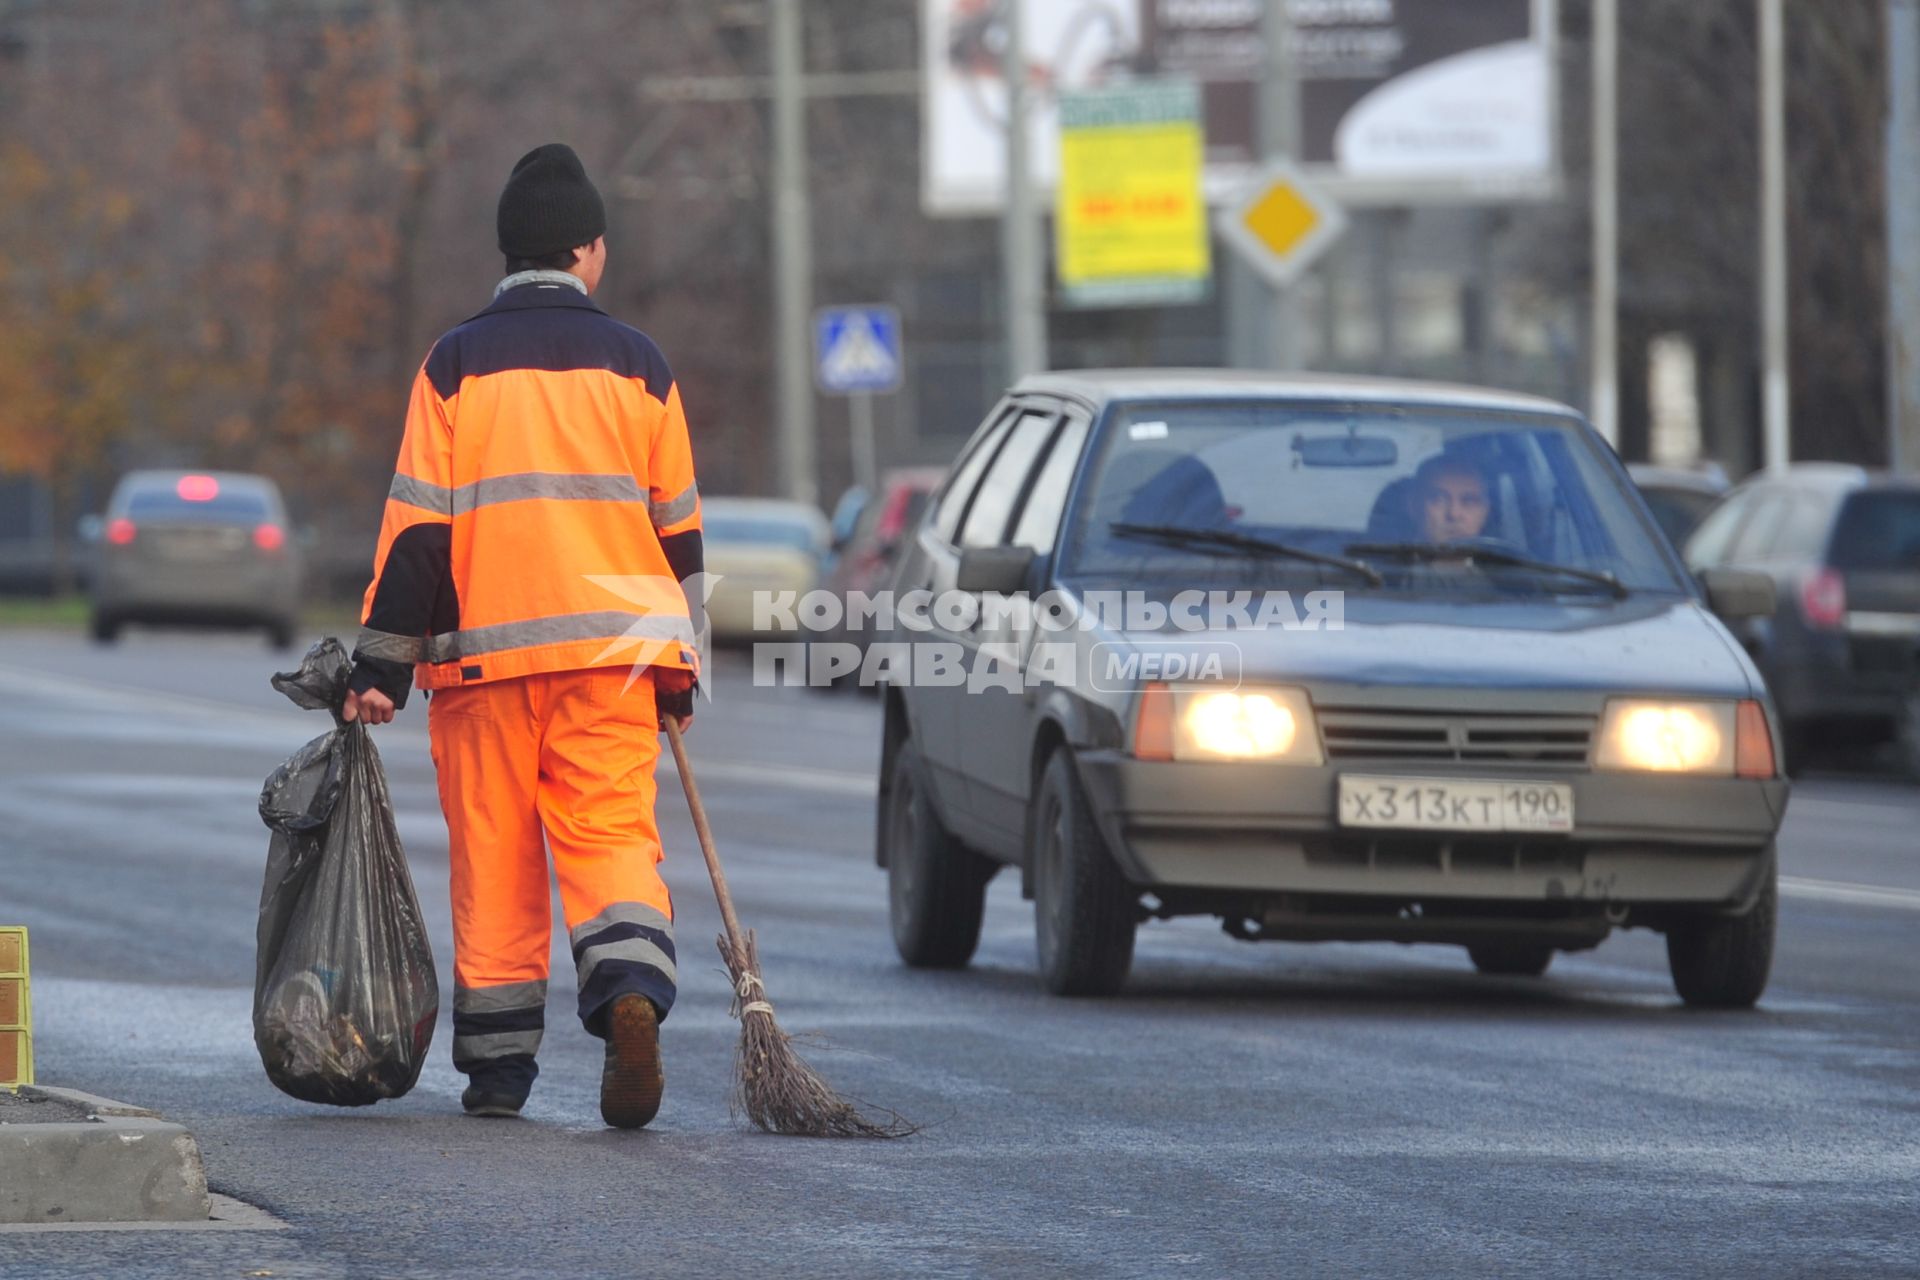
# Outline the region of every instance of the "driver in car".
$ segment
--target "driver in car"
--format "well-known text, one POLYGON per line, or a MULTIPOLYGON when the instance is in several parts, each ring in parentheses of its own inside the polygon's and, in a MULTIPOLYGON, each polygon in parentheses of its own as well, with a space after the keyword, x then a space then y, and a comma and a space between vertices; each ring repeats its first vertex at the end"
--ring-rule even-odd
POLYGON ((1414 520, 1424 539, 1434 543, 1449 543, 1480 537, 1489 522, 1491 500, 1485 478, 1477 467, 1457 457, 1442 456, 1427 461, 1416 472, 1413 493, 1414 520))

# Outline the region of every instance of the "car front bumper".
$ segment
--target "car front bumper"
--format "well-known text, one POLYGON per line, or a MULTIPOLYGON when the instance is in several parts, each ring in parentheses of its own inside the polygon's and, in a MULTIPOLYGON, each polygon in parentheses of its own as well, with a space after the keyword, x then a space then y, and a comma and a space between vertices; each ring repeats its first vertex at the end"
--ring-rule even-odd
POLYGON ((1327 766, 1142 761, 1117 750, 1094 750, 1077 755, 1082 783, 1106 841, 1130 879, 1143 887, 1276 895, 1315 895, 1420 901, 1617 905, 1696 904, 1738 908, 1759 892, 1788 796, 1785 781, 1678 777, 1667 775, 1374 764, 1327 766), (1556 782, 1573 786, 1575 827, 1568 834, 1483 834, 1346 828, 1337 821, 1337 778, 1342 771, 1364 775, 1556 782))

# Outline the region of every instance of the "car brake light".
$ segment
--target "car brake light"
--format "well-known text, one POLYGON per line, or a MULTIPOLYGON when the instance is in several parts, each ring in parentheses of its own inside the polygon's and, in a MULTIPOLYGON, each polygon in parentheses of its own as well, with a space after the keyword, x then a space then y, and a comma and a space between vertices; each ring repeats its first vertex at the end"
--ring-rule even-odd
POLYGON ((1736 715, 1735 774, 1743 778, 1771 778, 1776 776, 1776 761, 1769 727, 1761 703, 1746 699, 1738 704, 1736 715))
POLYGON ((259 549, 270 552, 279 550, 284 546, 285 536, 282 528, 271 524, 263 524, 255 527, 252 540, 259 549))
POLYGON ((1169 687, 1163 683, 1150 683, 1143 687, 1138 705, 1133 754, 1140 759, 1169 760, 1174 759, 1173 698, 1169 687))
POLYGON ((1843 577, 1831 567, 1822 567, 1808 574, 1801 584, 1802 612, 1808 624, 1816 629, 1833 629, 1841 626, 1846 610, 1845 586, 1843 577))
POLYGON ((114 545, 125 546, 134 542, 137 532, 136 525, 131 520, 124 518, 116 518, 108 523, 105 530, 107 541, 114 545))
POLYGON ((217 497, 219 492, 219 486, 215 477, 204 475, 187 475, 180 478, 176 485, 176 493, 182 500, 190 502, 204 502, 211 501, 217 497))

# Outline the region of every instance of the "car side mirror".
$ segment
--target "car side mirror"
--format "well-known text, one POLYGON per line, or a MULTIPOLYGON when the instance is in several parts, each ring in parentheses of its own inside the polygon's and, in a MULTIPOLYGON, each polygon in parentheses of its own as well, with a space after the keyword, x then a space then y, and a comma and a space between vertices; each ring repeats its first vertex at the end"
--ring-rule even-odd
POLYGON ((77 525, 77 537, 82 544, 93 545, 101 541, 104 529, 104 520, 100 515, 90 514, 80 518, 77 525))
POLYGON ((1035 549, 1023 546, 970 547, 962 551, 956 571, 956 588, 961 591, 1013 595, 1026 589, 1031 568, 1036 558, 1035 549))
POLYGON ((1698 574, 1699 580, 1706 594, 1709 607, 1715 614, 1729 621, 1771 616, 1776 609, 1777 599, 1775 583, 1771 577, 1763 573, 1723 568, 1705 568, 1698 574))

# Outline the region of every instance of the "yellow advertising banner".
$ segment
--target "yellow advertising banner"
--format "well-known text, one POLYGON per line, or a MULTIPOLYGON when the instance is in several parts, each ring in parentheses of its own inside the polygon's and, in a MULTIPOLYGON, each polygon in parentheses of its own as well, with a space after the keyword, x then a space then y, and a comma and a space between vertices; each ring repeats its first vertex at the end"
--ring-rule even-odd
POLYGON ((1065 94, 1060 99, 1060 178, 1056 191, 1056 259, 1063 300, 1077 306, 1159 305, 1200 301, 1207 296, 1211 273, 1209 221, 1201 185, 1205 153, 1198 86, 1190 82, 1147 80, 1122 87, 1065 94))

